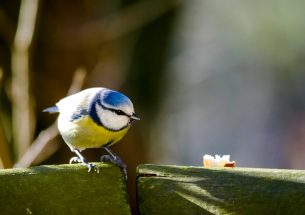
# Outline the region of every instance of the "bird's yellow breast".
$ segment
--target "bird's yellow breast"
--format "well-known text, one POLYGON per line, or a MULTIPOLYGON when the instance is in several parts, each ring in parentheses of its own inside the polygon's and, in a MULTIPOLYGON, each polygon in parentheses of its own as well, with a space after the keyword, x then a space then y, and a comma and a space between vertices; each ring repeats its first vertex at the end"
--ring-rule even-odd
POLYGON ((61 120, 60 116, 58 122, 60 132, 62 136, 66 142, 72 150, 75 148, 82 150, 88 148, 98 148, 110 143, 113 144, 117 142, 128 132, 129 126, 119 131, 111 131, 103 127, 96 124, 88 115, 78 120, 71 122, 64 119, 61 120))

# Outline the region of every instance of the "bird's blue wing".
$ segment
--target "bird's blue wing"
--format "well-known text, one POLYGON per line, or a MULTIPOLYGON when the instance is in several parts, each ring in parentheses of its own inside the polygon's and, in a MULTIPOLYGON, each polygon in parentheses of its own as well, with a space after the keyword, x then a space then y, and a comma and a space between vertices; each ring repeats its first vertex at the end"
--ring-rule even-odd
POLYGON ((89 114, 87 110, 86 109, 83 109, 79 110, 73 113, 70 119, 71 123, 72 122, 81 118, 85 116, 88 116, 89 114))
POLYGON ((42 111, 44 112, 55 113, 59 112, 59 108, 57 106, 54 106, 47 108, 42 111))

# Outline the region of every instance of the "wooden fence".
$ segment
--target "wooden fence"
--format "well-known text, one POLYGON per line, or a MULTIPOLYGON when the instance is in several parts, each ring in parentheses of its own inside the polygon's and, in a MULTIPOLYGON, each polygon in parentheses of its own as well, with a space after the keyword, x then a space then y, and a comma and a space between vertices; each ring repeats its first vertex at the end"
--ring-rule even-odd
MULTIPOLYGON (((137 202, 139 214, 245 214, 305 214, 305 171, 301 170, 260 169, 240 168, 205 169, 200 167, 178 166, 150 165, 138 165, 137 190, 137 202)), ((125 181, 119 168, 109 164, 98 163, 100 173, 88 173, 85 167, 81 165, 56 165, 0 170, 0 214, 111 214, 130 214, 130 210, 125 181)))

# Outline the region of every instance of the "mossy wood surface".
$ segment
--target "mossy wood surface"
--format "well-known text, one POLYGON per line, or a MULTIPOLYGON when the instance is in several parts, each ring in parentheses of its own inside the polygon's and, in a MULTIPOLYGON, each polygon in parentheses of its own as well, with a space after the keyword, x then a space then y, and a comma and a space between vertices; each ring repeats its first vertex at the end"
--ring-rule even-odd
POLYGON ((140 165, 138 168, 137 190, 138 194, 138 205, 140 214, 227 214, 305 214, 305 171, 297 170, 264 169, 236 168, 208 169, 198 167, 169 166, 147 165, 140 165))
POLYGON ((121 173, 120 169, 110 164, 105 164, 99 163, 99 174, 95 172, 87 172, 87 168, 79 164, 65 165, 40 166, 29 168, 21 168, 4 170, 0 170, 0 214, 85 214, 130 214, 130 210, 125 187, 125 182, 121 173))

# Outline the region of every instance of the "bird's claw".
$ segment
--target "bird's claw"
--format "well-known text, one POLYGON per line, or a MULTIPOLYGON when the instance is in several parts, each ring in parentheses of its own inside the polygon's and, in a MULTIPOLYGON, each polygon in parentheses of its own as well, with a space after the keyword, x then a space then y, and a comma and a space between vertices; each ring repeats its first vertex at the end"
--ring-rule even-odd
POLYGON ((88 164, 84 164, 88 167, 88 172, 91 172, 92 168, 96 173, 99 173, 99 169, 96 165, 91 163, 86 163, 88 164))
POLYGON ((88 172, 92 172, 90 171, 93 170, 98 173, 99 173, 99 169, 95 164, 89 163, 85 160, 83 160, 78 157, 72 157, 69 162, 69 164, 76 163, 80 163, 84 165, 88 168, 88 172))
POLYGON ((100 157, 100 161, 103 162, 112 162, 113 158, 109 155, 103 155, 100 157))
POLYGON ((101 155, 100 161, 103 162, 110 162, 117 166, 122 170, 125 180, 127 180, 127 166, 120 158, 116 157, 115 158, 109 155, 103 155, 102 157, 101 155))
POLYGON ((69 164, 76 163, 82 163, 81 159, 78 157, 72 157, 69 162, 69 164))

